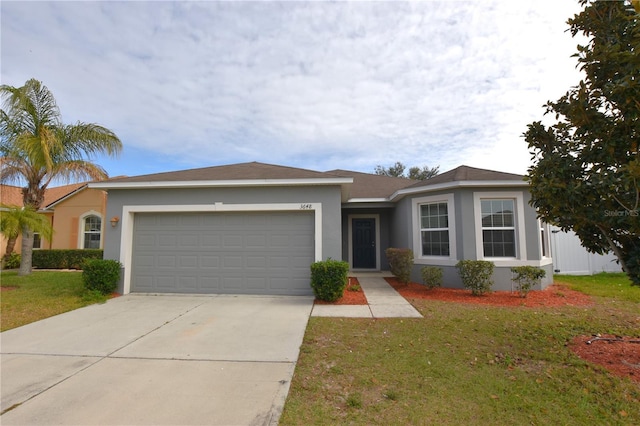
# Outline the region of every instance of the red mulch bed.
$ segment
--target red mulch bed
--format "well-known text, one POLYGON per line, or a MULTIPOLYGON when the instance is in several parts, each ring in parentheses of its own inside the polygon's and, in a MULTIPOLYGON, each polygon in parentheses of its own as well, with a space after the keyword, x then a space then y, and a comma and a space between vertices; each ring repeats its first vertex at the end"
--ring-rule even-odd
POLYGON ((385 279, 404 297, 408 299, 424 299, 463 303, 500 306, 550 307, 565 306, 587 306, 593 303, 589 295, 571 290, 565 286, 557 284, 552 285, 541 291, 530 291, 525 299, 520 297, 518 292, 502 291, 497 291, 481 296, 475 296, 471 294, 470 290, 445 288, 427 289, 424 285, 413 283, 403 284, 392 277, 385 279))
POLYGON ((349 289, 359 285, 357 278, 353 277, 349 277, 348 285, 345 289, 341 298, 334 302, 329 302, 323 301, 316 299, 314 304, 337 305, 366 305, 367 301, 365 295, 361 288, 357 292, 349 289))

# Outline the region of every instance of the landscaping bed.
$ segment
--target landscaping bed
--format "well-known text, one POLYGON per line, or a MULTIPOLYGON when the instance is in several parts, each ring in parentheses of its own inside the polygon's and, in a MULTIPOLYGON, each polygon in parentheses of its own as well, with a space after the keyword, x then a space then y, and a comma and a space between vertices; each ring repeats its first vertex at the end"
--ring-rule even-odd
POLYGON ((566 285, 555 284, 541 291, 530 291, 525 299, 521 297, 518 292, 502 291, 496 291, 479 296, 473 296, 469 290, 463 289, 441 288, 427 289, 426 286, 413 282, 406 284, 399 282, 395 277, 385 278, 406 300, 414 298, 487 305, 504 306, 546 307, 569 306, 588 306, 593 304, 591 297, 583 293, 569 289, 566 285))
POLYGON ((342 297, 337 300, 333 302, 328 302, 317 299, 315 299, 315 304, 334 305, 367 305, 367 300, 363 291, 356 277, 349 277, 347 286, 345 288, 342 297))

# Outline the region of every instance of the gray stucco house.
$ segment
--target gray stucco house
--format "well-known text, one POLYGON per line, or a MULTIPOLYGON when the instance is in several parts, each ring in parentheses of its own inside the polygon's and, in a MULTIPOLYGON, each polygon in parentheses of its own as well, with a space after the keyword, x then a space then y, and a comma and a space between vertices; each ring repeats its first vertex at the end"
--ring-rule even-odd
POLYGON ((539 287, 546 287, 552 280, 552 261, 549 253, 547 232, 528 203, 530 195, 523 176, 462 166, 425 181, 417 181, 342 170, 322 172, 254 162, 115 179, 89 184, 94 188, 108 191, 107 220, 112 224, 105 229, 104 258, 120 261, 125 266, 119 292, 262 294, 311 295, 309 266, 312 262, 330 258, 348 261, 353 271, 375 271, 389 269, 384 252, 388 247, 411 248, 416 256, 412 279, 420 283, 420 268, 426 264, 443 267, 445 286, 462 287, 454 264, 463 259, 485 259, 495 262, 494 290, 511 290, 511 266, 530 265, 542 267, 548 274, 539 287))

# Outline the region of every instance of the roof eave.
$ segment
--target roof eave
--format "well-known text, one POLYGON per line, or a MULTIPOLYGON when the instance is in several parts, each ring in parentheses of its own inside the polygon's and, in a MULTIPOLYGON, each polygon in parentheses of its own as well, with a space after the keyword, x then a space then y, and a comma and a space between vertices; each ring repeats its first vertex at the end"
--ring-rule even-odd
POLYGON ((490 181, 456 181, 418 187, 403 189, 397 191, 389 197, 388 201, 394 201, 407 195, 419 193, 440 191, 443 190, 460 188, 475 187, 528 187, 529 183, 525 181, 505 180, 490 181))
POLYGON ((353 178, 305 178, 303 179, 254 179, 232 180, 212 180, 190 181, 169 181, 147 182, 97 182, 88 184, 90 188, 107 190, 110 189, 143 189, 156 188, 160 189, 179 188, 228 187, 274 186, 316 186, 339 185, 349 184, 353 183, 353 178))
POLYGON ((43 207, 42 210, 44 212, 48 211, 54 207, 61 202, 69 198, 86 189, 87 189, 88 185, 89 184, 84 184, 86 185, 81 186, 60 198, 43 207))

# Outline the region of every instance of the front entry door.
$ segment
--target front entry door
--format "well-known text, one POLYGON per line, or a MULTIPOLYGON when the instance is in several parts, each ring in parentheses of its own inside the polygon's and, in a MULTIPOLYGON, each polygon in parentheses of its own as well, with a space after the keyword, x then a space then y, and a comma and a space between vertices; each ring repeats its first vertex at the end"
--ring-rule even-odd
POLYGON ((352 248, 353 252, 352 269, 374 269, 377 267, 376 260, 376 226, 374 218, 354 218, 352 221, 352 248))

